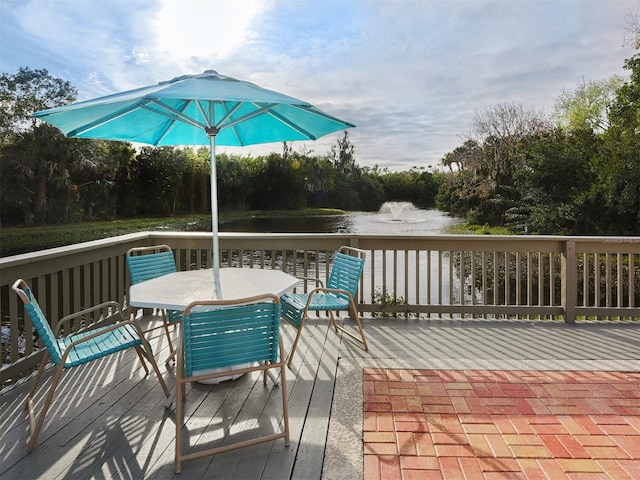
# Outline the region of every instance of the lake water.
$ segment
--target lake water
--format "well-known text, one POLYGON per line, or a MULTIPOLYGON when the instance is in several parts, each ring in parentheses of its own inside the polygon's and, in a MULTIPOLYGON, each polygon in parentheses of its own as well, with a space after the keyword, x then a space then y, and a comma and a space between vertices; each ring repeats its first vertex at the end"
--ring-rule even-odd
MULTIPOLYGON (((220 231, 234 232, 313 233, 350 233, 373 234, 424 235, 437 235, 446 233, 448 227, 459 223, 462 221, 436 209, 417 209, 411 203, 401 202, 386 202, 378 212, 350 212, 344 215, 320 217, 298 217, 274 219, 249 219, 221 224, 220 231)), ((440 265, 437 258, 432 254, 431 268, 435 277, 440 269, 448 270, 448 259, 444 259, 446 265, 440 265)), ((6 354, 4 347, 9 345, 8 338, 9 326, 2 324, 3 360, 6 354)), ((364 281, 370 282, 370 262, 366 263, 364 281)), ((448 280, 444 279, 440 286, 447 296, 449 288, 448 280)), ((382 264, 381 252, 376 252, 376 261, 378 265, 382 264)), ((433 302, 437 301, 435 292, 425 292, 433 298, 433 302)), ((421 268, 427 268, 426 259, 421 259, 421 268)), ((381 281, 382 272, 376 272, 377 282, 381 281)), ((404 261, 402 256, 398 260, 400 267, 404 261)), ((415 301, 412 295, 408 295, 408 300, 415 301)), ((389 284, 394 280, 389 277, 389 284)))
MULTIPOLYGON (((378 212, 351 212, 344 215, 306 218, 300 217, 273 219, 245 219, 220 225, 220 231, 235 232, 276 233, 317 233, 392 234, 406 236, 422 236, 446 234, 449 227, 462 222, 446 213, 435 209, 419 209, 406 202, 386 202, 378 212)), ((384 252, 375 252, 373 258, 366 262, 363 278, 365 291, 370 291, 372 264, 376 265, 374 274, 376 285, 396 285, 408 302, 437 303, 440 297, 449 298, 450 288, 455 298, 460 295, 455 286, 451 285, 448 276, 443 276, 440 272, 448 272, 450 259, 448 255, 439 256, 437 252, 432 252, 428 257, 424 254, 417 260, 414 252, 409 252, 409 285, 417 274, 414 266, 418 263, 421 276, 430 269, 430 278, 437 279, 429 292, 423 288, 419 299, 414 292, 408 292, 404 287, 404 278, 394 278, 394 268, 383 269, 384 252)), ((403 271, 405 260, 404 254, 388 260, 396 263, 397 271, 403 271)), ((312 276, 323 277, 325 273, 322 261, 318 272, 312 272, 312 276)), ((375 294, 383 294, 381 286, 375 294)), ((392 255, 392 251, 385 254, 392 255)))
POLYGON ((227 223, 220 225, 220 231, 233 232, 307 233, 350 233, 373 234, 424 235, 435 235, 444 234, 450 226, 463 222, 438 209, 419 209, 407 202, 386 202, 378 212, 350 212, 344 215, 320 217, 302 217, 267 219, 258 218, 241 220, 227 223))

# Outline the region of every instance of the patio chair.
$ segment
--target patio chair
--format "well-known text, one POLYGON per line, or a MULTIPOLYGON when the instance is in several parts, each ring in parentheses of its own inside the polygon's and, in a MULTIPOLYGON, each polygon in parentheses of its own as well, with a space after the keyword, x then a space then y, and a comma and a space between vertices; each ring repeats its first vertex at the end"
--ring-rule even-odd
POLYGON ((178 351, 176 382, 176 417, 175 472, 180 473, 183 462, 282 438, 288 447, 290 441, 285 367, 282 340, 279 334, 280 312, 280 299, 271 293, 243 299, 193 302, 184 312, 178 351), (185 384, 193 382, 205 382, 223 376, 242 374, 253 371, 262 371, 265 386, 270 369, 280 369, 280 378, 283 408, 283 427, 280 433, 269 434, 227 445, 197 451, 187 454, 183 453, 181 429, 185 425, 184 410, 185 384))
POLYGON ((355 340, 363 344, 364 350, 368 351, 368 346, 355 301, 358 284, 362 275, 366 254, 364 250, 345 246, 338 248, 326 287, 320 279, 301 277, 301 280, 313 280, 317 285, 310 293, 287 293, 281 297, 282 307, 282 317, 298 330, 288 358, 288 364, 290 368, 306 319, 310 311, 328 311, 336 332, 339 330, 355 340), (350 311, 352 317, 356 322, 360 334, 360 338, 338 325, 334 315, 333 311, 350 311))
POLYGON ((167 398, 170 393, 162 377, 150 347, 140 328, 135 322, 125 321, 120 305, 116 302, 106 302, 65 317, 58 324, 54 333, 27 283, 19 278, 12 287, 24 304, 24 310, 31 320, 45 349, 32 387, 28 395, 26 404, 30 422, 30 437, 28 442, 27 451, 32 451, 64 370, 79 366, 90 362, 133 347, 136 351, 146 373, 150 373, 144 359, 151 363, 167 398), (58 337, 61 327, 73 320, 83 317, 98 310, 106 310, 110 312, 110 317, 117 316, 119 320, 112 325, 82 329, 68 336, 58 337), (50 359, 57 368, 40 413, 36 420, 34 398, 45 367, 50 359))
MULTIPOLYGON (((168 245, 155 245, 157 246, 139 247, 132 248, 127 251, 126 258, 131 284, 132 285, 168 274, 176 272, 176 265, 172 250, 168 245)), ((175 325, 182 320, 182 312, 174 310, 170 310, 166 311, 161 309, 162 325, 150 328, 144 331, 144 334, 163 327, 167 339, 170 351, 170 355, 167 362, 175 356, 175 351, 169 330, 169 325, 175 325)))

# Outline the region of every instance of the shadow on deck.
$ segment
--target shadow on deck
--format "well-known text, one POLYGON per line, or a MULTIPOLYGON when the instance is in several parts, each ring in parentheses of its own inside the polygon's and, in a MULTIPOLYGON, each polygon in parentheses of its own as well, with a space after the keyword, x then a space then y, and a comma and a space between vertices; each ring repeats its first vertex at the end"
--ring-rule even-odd
MULTIPOLYGON (((163 408, 164 397, 153 375, 145 377, 132 351, 67 373, 32 454, 26 454, 28 423, 23 403, 30 381, 2 394, 0 461, 1 479, 72 478, 190 479, 194 478, 361 479, 363 475, 362 434, 362 367, 441 369, 561 370, 597 370, 640 371, 640 324, 604 323, 569 325, 561 323, 520 320, 365 320, 365 328, 371 350, 366 352, 349 340, 342 341, 328 326, 329 322, 323 318, 309 323, 288 374, 291 444, 287 449, 281 440, 185 463, 181 474, 174 474, 174 411, 163 408)), ((192 442, 218 444, 250 435, 257 430, 273 431, 280 418, 273 415, 280 411, 277 387, 262 385, 258 373, 214 386, 196 385, 187 395, 186 406, 192 442)), ((158 332, 151 338, 159 363, 169 355, 165 340, 158 332)), ((292 343, 293 329, 284 326, 285 350, 292 343)), ((172 372, 160 365, 169 385, 173 387, 172 372)))

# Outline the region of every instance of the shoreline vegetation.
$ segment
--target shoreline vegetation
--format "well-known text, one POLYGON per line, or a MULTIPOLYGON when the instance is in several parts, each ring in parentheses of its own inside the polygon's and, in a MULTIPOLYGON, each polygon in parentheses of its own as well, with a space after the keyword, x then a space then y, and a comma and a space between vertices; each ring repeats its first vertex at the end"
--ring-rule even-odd
MULTIPOLYGON (((0 258, 38 250, 58 247, 142 231, 168 230, 173 231, 209 231, 210 215, 186 215, 177 217, 162 217, 140 218, 57 225, 49 225, 30 227, 21 226, 1 227, 0 232, 0 258)), ((276 218, 344 215, 349 212, 337 209, 328 209, 314 208, 302 210, 250 211, 232 211, 219 213, 219 221, 221 225, 238 220, 253 218, 276 218)), ((508 230, 504 228, 465 224, 451 226, 446 233, 455 234, 509 234, 508 230)))
MULTIPOLYGON (((189 215, 170 217, 155 217, 137 218, 55 225, 0 227, 0 258, 38 250, 52 248, 91 241, 135 232, 164 230, 169 231, 210 231, 211 214, 194 214, 189 215)), ((303 210, 253 211, 239 211, 219 212, 219 223, 222 225, 226 223, 249 218, 279 218, 317 216, 342 215, 348 213, 342 210, 334 209, 313 208, 303 210)))

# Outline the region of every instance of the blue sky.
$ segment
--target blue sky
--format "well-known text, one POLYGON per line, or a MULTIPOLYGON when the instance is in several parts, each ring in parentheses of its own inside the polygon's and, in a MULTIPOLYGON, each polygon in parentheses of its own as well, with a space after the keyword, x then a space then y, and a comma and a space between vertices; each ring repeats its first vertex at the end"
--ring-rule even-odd
MULTIPOLYGON (((210 69, 302 99, 358 126, 350 131, 359 165, 386 167, 393 171, 438 165, 443 155, 461 144, 461 137, 469 132, 473 114, 502 102, 515 102, 551 113, 555 100, 563 89, 573 90, 580 82, 624 75, 623 62, 635 53, 623 44, 627 14, 640 14, 640 0, 172 0, 0 0, 0 72, 15 73, 19 67, 46 68, 51 75, 70 81, 78 89, 81 100, 153 84, 181 75, 210 69)), ((314 142, 294 143, 295 150, 325 154, 340 135, 334 134, 314 142)), ((283 149, 281 144, 219 150, 255 155, 283 149)))

